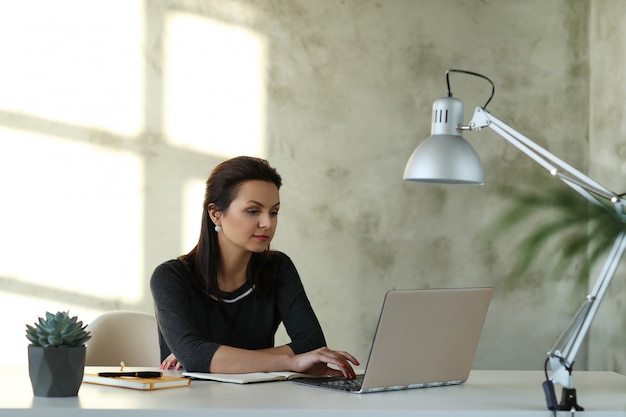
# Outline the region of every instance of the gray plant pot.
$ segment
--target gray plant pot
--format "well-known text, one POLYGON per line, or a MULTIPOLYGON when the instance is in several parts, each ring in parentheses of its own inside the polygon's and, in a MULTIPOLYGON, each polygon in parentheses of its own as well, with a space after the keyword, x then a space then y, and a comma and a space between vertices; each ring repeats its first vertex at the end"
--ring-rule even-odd
POLYGON ((38 346, 28 345, 29 372, 34 395, 42 397, 66 397, 77 396, 83 378, 85 362, 85 354, 86 350, 85 346, 75 347, 44 348, 38 346))

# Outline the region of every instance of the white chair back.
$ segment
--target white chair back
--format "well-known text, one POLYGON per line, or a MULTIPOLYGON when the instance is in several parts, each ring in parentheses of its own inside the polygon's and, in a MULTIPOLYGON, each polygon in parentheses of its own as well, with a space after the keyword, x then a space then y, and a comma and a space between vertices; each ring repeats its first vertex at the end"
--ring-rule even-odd
POLYGON ((122 360, 126 366, 149 367, 157 367, 160 363, 160 358, 157 325, 155 317, 149 314, 137 311, 117 310, 102 314, 86 326, 91 333, 91 338, 86 345, 86 366, 119 366, 122 360))

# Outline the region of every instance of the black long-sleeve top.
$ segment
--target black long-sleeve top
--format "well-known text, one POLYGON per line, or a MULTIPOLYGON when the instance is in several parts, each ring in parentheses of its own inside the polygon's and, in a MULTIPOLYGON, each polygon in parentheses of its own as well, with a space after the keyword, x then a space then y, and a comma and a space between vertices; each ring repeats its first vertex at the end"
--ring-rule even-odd
POLYGON ((289 257, 281 252, 275 252, 277 271, 272 290, 266 295, 259 295, 251 283, 247 283, 221 300, 205 295, 192 284, 191 272, 178 260, 170 260, 158 266, 153 273, 150 283, 158 324, 161 361, 172 352, 187 371, 208 372, 214 354, 221 345, 247 349, 261 349, 273 347, 276 330, 282 321, 291 340, 289 345, 295 354, 307 352, 326 345, 322 329, 307 297, 297 270, 289 257))

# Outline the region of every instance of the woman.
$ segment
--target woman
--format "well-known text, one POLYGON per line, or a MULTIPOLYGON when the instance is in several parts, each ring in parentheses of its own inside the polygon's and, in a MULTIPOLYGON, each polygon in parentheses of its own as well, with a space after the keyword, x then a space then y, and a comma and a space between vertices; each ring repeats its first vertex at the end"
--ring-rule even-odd
POLYGON ((212 172, 206 184, 200 237, 196 246, 187 254, 156 267, 150 282, 159 328, 162 368, 184 368, 189 371, 220 373, 235 373, 289 371, 354 378, 355 374, 351 364, 360 364, 350 353, 328 349, 321 328, 308 300, 295 266, 285 254, 270 250, 270 243, 276 231, 281 177, 265 160, 249 157, 237 157, 219 164, 212 172), (291 339, 290 344, 274 347, 274 335, 282 321, 291 339))

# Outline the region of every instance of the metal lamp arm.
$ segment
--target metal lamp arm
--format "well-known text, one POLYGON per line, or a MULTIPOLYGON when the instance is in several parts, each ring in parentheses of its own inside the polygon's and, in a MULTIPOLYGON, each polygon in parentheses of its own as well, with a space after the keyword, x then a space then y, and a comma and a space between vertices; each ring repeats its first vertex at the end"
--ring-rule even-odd
POLYGON ((548 171, 551 175, 556 176, 578 192, 594 204, 601 204, 595 195, 600 196, 615 203, 621 198, 588 176, 584 174, 517 131, 494 116, 481 107, 476 107, 473 117, 467 127, 462 127, 462 129, 471 130, 480 130, 488 126, 506 140, 548 171))
POLYGON ((548 353, 551 367, 553 371, 552 380, 561 385, 571 388, 571 368, 582 342, 588 331, 600 305, 614 276, 620 261, 626 249, 626 232, 622 231, 616 238, 609 254, 590 293, 586 296, 583 304, 566 329, 548 353))
MULTIPOLYGON (((625 201, 621 196, 612 192, 588 176, 579 171, 489 113, 481 107, 476 107, 474 114, 468 126, 461 126, 461 130, 480 130, 486 127, 490 128, 545 169, 552 175, 557 177, 592 203, 607 208, 607 205, 602 203, 599 197, 610 201, 613 205, 616 213, 620 220, 626 222, 625 201)), ((626 232, 621 232, 617 237, 591 292, 586 296, 583 304, 574 318, 548 354, 552 371, 552 381, 568 388, 572 388, 571 370, 576 356, 584 338, 588 332, 592 321, 612 279, 619 263, 626 249, 626 232)))

